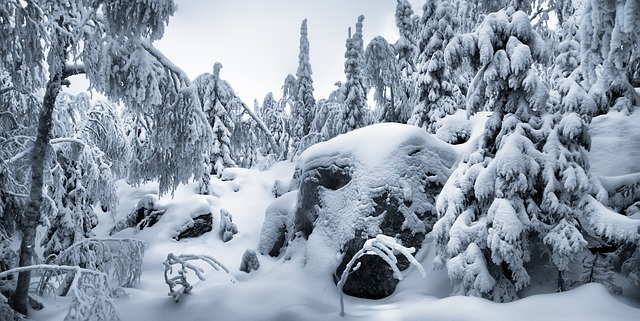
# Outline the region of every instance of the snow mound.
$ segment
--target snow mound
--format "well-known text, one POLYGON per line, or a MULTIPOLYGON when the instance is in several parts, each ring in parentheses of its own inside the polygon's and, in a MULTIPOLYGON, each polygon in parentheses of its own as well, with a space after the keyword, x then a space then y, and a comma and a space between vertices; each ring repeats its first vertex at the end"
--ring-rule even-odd
POLYGON ((640 172, 640 133, 637 129, 640 122, 640 112, 637 107, 631 114, 627 115, 626 113, 617 111, 610 111, 608 114, 596 117, 592 121, 589 129, 592 139, 591 149, 588 154, 591 172, 599 176, 618 176, 640 172))

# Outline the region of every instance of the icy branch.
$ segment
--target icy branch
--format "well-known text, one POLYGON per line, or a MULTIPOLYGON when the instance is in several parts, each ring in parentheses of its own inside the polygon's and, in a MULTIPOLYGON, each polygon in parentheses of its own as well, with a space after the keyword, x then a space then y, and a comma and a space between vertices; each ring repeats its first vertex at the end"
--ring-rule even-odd
POLYGON ((344 317, 343 287, 349 275, 359 269, 360 262, 353 266, 359 258, 365 255, 376 255, 382 258, 393 270, 395 278, 402 280, 403 276, 397 266, 397 262, 396 253, 404 255, 412 265, 416 266, 420 272, 423 278, 426 277, 426 272, 420 263, 412 255, 415 251, 414 247, 407 248, 396 242, 395 238, 380 234, 374 238, 367 240, 363 246, 352 258, 347 264, 337 285, 340 292, 340 306, 341 308, 340 315, 344 317))
POLYGON ((164 274, 165 283, 169 286, 169 291, 168 295, 173 297, 177 303, 183 293, 189 293, 194 286, 187 281, 187 274, 188 270, 192 270, 200 280, 204 281, 204 269, 193 264, 187 261, 197 260, 201 260, 207 263, 216 270, 222 269, 229 275, 229 270, 219 261, 212 257, 207 255, 181 254, 177 256, 172 253, 169 253, 166 260, 162 263, 165 267, 164 274), (175 265, 180 264, 180 268, 177 272, 178 275, 171 277, 169 276, 173 271, 173 265, 175 265), (180 289, 176 287, 181 286, 180 289))

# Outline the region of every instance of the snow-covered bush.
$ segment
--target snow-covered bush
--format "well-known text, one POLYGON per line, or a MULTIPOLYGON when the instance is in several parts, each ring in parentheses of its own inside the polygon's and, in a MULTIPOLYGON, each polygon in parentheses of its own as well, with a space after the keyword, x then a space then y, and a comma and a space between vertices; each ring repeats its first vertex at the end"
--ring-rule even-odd
POLYGON ((200 281, 205 281, 204 269, 188 261, 200 260, 208 264, 217 271, 221 269, 228 274, 229 270, 219 261, 213 257, 207 255, 181 254, 177 256, 172 253, 169 253, 165 261, 163 261, 164 269, 164 276, 165 282, 169 287, 169 291, 168 296, 172 296, 177 303, 183 294, 188 294, 194 286, 188 282, 187 278, 188 270, 193 271, 200 281), (172 276, 174 265, 180 265, 176 275, 172 276))
POLYGON ((232 216, 230 212, 225 209, 220 209, 220 232, 223 242, 227 242, 231 240, 235 234, 239 233, 237 227, 232 221, 232 216))
POLYGON ((65 321, 109 321, 120 320, 114 297, 116 293, 110 288, 107 275, 104 273, 91 269, 82 268, 78 266, 72 266, 50 265, 42 264, 16 268, 6 271, 0 273, 0 278, 27 270, 33 273, 52 276, 46 279, 47 287, 55 290, 59 286, 69 286, 67 292, 72 294, 72 299, 65 321))
POLYGON ((342 289, 349 275, 359 269, 361 264, 360 262, 356 263, 363 255, 375 255, 381 257, 389 266, 393 271, 393 277, 402 281, 403 277, 398 267, 398 260, 396 255, 402 254, 411 264, 417 267, 423 277, 426 277, 426 272, 420 263, 412 255, 415 251, 415 247, 407 248, 398 243, 395 238, 380 234, 374 238, 367 240, 362 247, 350 260, 347 264, 337 284, 338 289, 340 292, 340 315, 343 316, 345 315, 342 289))
POLYGON ((47 261, 57 265, 76 266, 102 272, 108 277, 109 281, 114 283, 118 286, 125 287, 133 287, 139 282, 142 271, 142 262, 146 248, 146 243, 141 240, 126 238, 88 238, 74 244, 58 254, 50 256, 47 261))
POLYGON ((254 249, 248 249, 244 252, 239 270, 244 272, 249 273, 254 270, 258 270, 260 266, 258 258, 254 249))

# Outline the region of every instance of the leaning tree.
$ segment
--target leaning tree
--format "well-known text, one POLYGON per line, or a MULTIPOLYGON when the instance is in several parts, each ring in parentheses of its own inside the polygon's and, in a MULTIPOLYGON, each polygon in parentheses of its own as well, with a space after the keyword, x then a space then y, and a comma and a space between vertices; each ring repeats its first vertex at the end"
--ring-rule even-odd
MULTIPOLYGON (((32 265, 36 238, 36 229, 41 221, 41 211, 45 197, 45 171, 52 156, 50 147, 54 109, 58 97, 73 75, 84 74, 90 81, 91 87, 125 106, 135 120, 134 131, 143 144, 134 144, 134 148, 145 148, 151 151, 143 153, 134 152, 138 157, 131 164, 133 182, 151 178, 159 179, 161 192, 167 192, 203 170, 202 154, 207 150, 212 133, 204 117, 195 87, 184 73, 161 54, 153 45, 153 41, 160 39, 170 16, 175 12, 176 6, 172 0, 147 0, 132 2, 119 0, 103 1, 70 0, 64 2, 40 0, 19 1, 9 0, 0 2, 0 37, 4 40, 0 52, 0 74, 8 75, 0 94, 18 93, 38 102, 39 111, 36 136, 29 151, 31 158, 29 166, 30 183, 25 211, 17 218, 21 239, 19 267, 32 265), (44 96, 37 97, 37 92, 44 92, 44 96)), ((17 287, 12 299, 13 308, 24 315, 27 310, 27 300, 31 275, 27 270, 19 274, 17 287)), ((18 110, 31 107, 16 100, 18 110)))

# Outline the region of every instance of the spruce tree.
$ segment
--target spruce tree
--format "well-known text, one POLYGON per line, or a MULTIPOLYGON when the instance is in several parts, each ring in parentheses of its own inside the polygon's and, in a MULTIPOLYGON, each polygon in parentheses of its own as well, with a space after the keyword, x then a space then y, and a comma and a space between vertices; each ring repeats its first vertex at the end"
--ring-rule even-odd
POLYGON ((415 16, 413 8, 408 0, 397 0, 395 16, 395 21, 400 35, 394 46, 398 62, 398 66, 400 74, 400 91, 398 92, 400 104, 399 107, 400 114, 399 123, 407 123, 411 116, 413 108, 413 103, 411 100, 413 92, 414 84, 413 76, 416 71, 416 61, 418 53, 418 48, 417 43, 419 18, 415 16))
POLYGON ((299 62, 296 74, 296 81, 294 103, 291 110, 292 132, 293 144, 297 154, 302 152, 305 146, 299 146, 302 139, 310 133, 311 123, 313 121, 316 101, 313 95, 314 88, 313 87, 312 71, 309 59, 309 45, 307 27, 307 19, 304 19, 301 25, 300 32, 300 41, 299 62))
POLYGON ((420 53, 418 57, 416 79, 417 103, 413 110, 413 114, 409 123, 426 129, 431 133, 435 133, 439 125, 438 121, 445 116, 453 113, 458 109, 458 105, 463 103, 463 98, 444 59, 444 49, 454 34, 454 30, 458 28, 459 22, 454 15, 453 9, 447 1, 429 1, 423 7, 423 12, 419 45, 420 53))
POLYGON ((214 135, 211 152, 208 156, 210 163, 208 165, 210 169, 210 174, 220 176, 224 168, 237 166, 232 155, 231 136, 235 128, 235 116, 238 115, 239 107, 241 103, 228 83, 220 78, 221 63, 215 62, 213 69, 213 73, 206 73, 197 77, 194 82, 198 90, 198 95, 202 103, 204 112, 213 131, 214 135))
POLYGON ((346 42, 345 63, 345 74, 346 78, 344 100, 344 105, 341 118, 341 133, 345 133, 365 126, 369 124, 369 117, 366 96, 364 66, 362 24, 364 20, 364 16, 360 15, 356 27, 356 32, 352 35, 350 34, 346 42))
POLYGON ((547 58, 544 42, 532 28, 527 15, 523 12, 510 8, 488 15, 475 33, 461 35, 447 46, 445 54, 450 62, 460 62, 462 57, 456 55, 465 52, 481 66, 470 87, 467 104, 468 113, 474 113, 483 110, 494 110, 486 124, 483 136, 478 143, 478 149, 465 157, 454 172, 437 200, 437 207, 440 218, 433 228, 436 238, 436 265, 446 266, 454 287, 454 293, 481 296, 498 301, 509 301, 516 298, 516 291, 529 284, 530 277, 523 264, 531 258, 530 237, 532 216, 535 211, 542 154, 536 147, 542 135, 538 126, 539 112, 546 106, 548 92, 532 67, 533 63, 543 61, 547 58), (467 52, 462 46, 473 49, 467 52))

